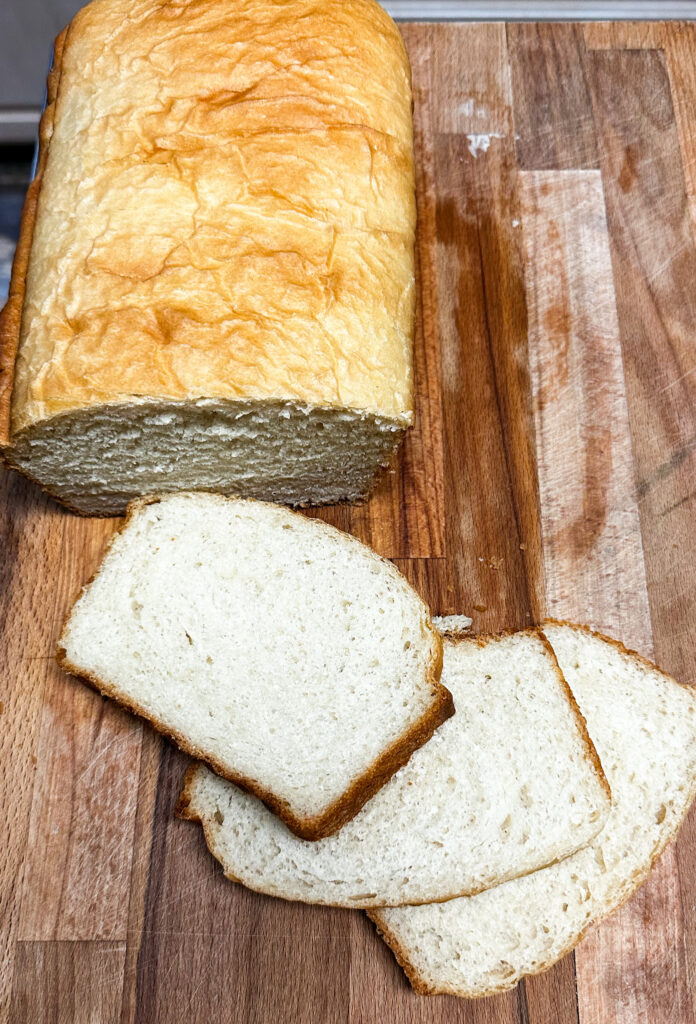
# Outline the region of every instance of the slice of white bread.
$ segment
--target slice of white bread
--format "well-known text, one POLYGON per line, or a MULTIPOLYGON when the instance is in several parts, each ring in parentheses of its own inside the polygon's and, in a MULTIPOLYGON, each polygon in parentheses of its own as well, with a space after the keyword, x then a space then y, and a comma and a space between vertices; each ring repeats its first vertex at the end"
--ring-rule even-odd
POLYGON ((197 765, 188 774, 178 813, 202 823, 209 848, 231 879, 270 895, 306 902, 358 907, 425 902, 475 892, 568 855, 593 839, 609 810, 608 790, 593 748, 548 644, 538 632, 487 638, 446 640, 442 680, 452 693, 458 711, 342 831, 315 845, 297 840, 258 801, 197 765))
POLYGON ((136 501, 95 576, 75 605, 60 639, 59 663, 148 720, 187 751, 263 799, 297 834, 313 840, 329 834, 349 820, 454 710, 450 693, 439 683, 443 644, 430 622, 428 609, 393 565, 347 534, 279 506, 203 493, 187 493, 136 501))
POLYGON ((514 986, 522 977, 549 969, 581 939, 586 929, 625 902, 644 881, 655 859, 677 833, 694 796, 696 781, 696 694, 616 642, 579 626, 550 622, 543 627, 587 722, 612 790, 612 809, 606 824, 590 846, 562 862, 473 897, 427 906, 383 909, 370 914, 418 993, 446 993, 472 998, 495 994, 514 986))

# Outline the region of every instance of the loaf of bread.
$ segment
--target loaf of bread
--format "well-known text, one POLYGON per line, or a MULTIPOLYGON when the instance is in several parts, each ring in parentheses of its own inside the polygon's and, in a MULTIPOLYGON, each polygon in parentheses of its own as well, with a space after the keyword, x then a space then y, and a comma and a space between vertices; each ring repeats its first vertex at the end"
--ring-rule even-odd
POLYGON ((399 31, 375 0, 206 0, 96 0, 81 11, 57 41, 42 125, 39 168, 27 198, 9 298, 1 320, 0 441, 5 457, 65 504, 83 514, 122 514, 133 496, 184 489, 204 489, 300 504, 364 497, 412 420, 412 340, 414 317, 414 180, 409 66, 399 31))
POLYGON ((219 772, 262 798, 297 834, 311 840, 326 836, 347 822, 454 710, 450 693, 439 683, 443 648, 422 601, 395 567, 349 535, 276 505, 207 494, 183 493, 135 502, 96 575, 74 607, 61 637, 60 663, 173 737, 186 751, 203 758, 219 772))
MULTIPOLYGON (((445 639, 442 680, 453 696, 457 711, 349 823, 334 835, 315 844, 299 841, 254 798, 200 766, 191 769, 178 809, 183 816, 202 822, 209 847, 230 878, 267 894, 300 901, 358 907, 426 902, 479 891, 568 855, 589 842, 599 830, 609 810, 608 789, 586 731, 548 645, 534 630, 507 637, 445 639)), ((382 616, 375 614, 376 629, 382 616)))
POLYGON ((552 622, 543 627, 587 722, 612 790, 612 809, 602 830, 587 848, 561 862, 472 897, 430 906, 376 910, 370 914, 419 993, 446 993, 472 998, 495 994, 514 986, 522 977, 548 969, 580 940, 588 927, 624 903, 643 882, 656 858, 676 835, 696 793, 696 694, 616 642, 581 627, 552 622))

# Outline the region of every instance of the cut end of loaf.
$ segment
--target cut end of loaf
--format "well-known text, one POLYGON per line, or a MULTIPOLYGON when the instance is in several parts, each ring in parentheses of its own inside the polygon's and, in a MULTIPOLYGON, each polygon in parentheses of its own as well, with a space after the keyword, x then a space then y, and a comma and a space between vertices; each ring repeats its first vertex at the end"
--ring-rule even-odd
POLYGON ((145 494, 199 490, 279 502, 290 506, 321 505, 367 498, 382 468, 386 467, 411 421, 385 418, 360 410, 311 407, 292 402, 227 401, 202 399, 187 401, 135 401, 93 407, 45 419, 19 432, 3 452, 8 463, 34 480, 52 496, 73 511, 90 516, 124 516, 128 502, 145 494))

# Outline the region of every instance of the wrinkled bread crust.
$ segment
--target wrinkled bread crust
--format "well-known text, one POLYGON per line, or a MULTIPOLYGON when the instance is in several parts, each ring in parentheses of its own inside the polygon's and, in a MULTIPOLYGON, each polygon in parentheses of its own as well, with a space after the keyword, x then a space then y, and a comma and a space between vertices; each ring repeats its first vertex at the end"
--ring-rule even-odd
MULTIPOLYGON (((77 468, 66 470, 78 483, 54 482, 55 467, 40 449, 42 442, 68 453, 71 416, 120 408, 108 431, 91 436, 89 445, 113 447, 142 400, 175 406, 203 400, 221 402, 235 416, 248 402, 345 412, 366 421, 372 464, 356 473, 339 498, 363 497, 413 418, 414 198, 410 74, 404 46, 392 21, 373 0, 244 0, 233 11, 225 3, 163 3, 162 0, 96 0, 74 18, 55 46, 37 175, 29 191, 9 299, 1 323, 0 442, 8 460, 64 502, 88 514, 122 514, 126 500, 151 489, 177 489, 176 476, 157 475, 159 457, 148 452, 148 430, 137 440, 149 479, 135 480, 124 500, 110 483, 94 484, 95 467, 81 489, 97 491, 92 507, 80 488, 77 468)), ((318 468, 312 466, 280 499, 293 503, 336 501, 321 466, 335 472, 342 464, 316 444, 318 468)), ((200 485, 252 495, 253 455, 243 452, 244 471, 231 481, 207 476, 200 485)), ((273 438, 273 423, 257 422, 273 438)))

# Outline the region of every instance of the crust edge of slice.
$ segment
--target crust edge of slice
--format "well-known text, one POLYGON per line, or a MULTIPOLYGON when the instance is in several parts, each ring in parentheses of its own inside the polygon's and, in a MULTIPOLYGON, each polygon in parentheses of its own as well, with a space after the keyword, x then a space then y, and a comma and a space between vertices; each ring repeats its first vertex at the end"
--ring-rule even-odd
MULTIPOLYGON (((69 660, 64 639, 73 613, 71 608, 62 628, 56 651, 56 659, 60 667, 133 714, 145 720, 157 731, 172 741, 186 753, 205 763, 218 775, 257 797, 299 838, 309 841, 316 841, 330 836, 355 816, 368 801, 410 758, 412 754, 429 740, 437 728, 455 713, 454 701, 450 692, 440 681, 443 659, 443 643, 428 614, 423 622, 424 631, 431 643, 431 656, 426 675, 426 685, 432 693, 432 698, 424 713, 382 751, 379 756, 358 775, 344 792, 319 814, 312 816, 298 816, 292 809, 289 803, 253 779, 233 771, 163 722, 113 684, 69 660)), ((124 533, 137 514, 145 507, 182 494, 207 494, 223 502, 235 499, 206 492, 178 492, 173 495, 152 495, 137 499, 129 504, 126 517, 112 537, 98 568, 81 590, 83 595, 99 574, 117 537, 124 533)), ((297 515, 306 523, 316 524, 312 528, 337 533, 350 542, 366 547, 349 534, 343 534, 319 520, 309 520, 290 509, 282 508, 290 515, 297 515)), ((376 560, 387 563, 393 571, 398 572, 395 566, 369 549, 376 560)), ((240 499, 255 504, 271 504, 250 499, 240 499)))
MULTIPOLYGON (((609 907, 596 915, 566 943, 561 952, 518 977, 488 987, 467 989, 445 985, 431 984, 410 960, 407 952, 383 919, 379 908, 365 910, 366 914, 375 926, 377 934, 391 951, 397 963, 402 969, 414 991, 420 995, 447 995, 470 999, 478 999, 502 994, 515 988, 523 978, 536 976, 549 970, 575 949, 589 931, 627 903, 645 883, 657 861, 669 845, 675 841, 696 797, 696 774, 685 800, 681 815, 668 832, 663 835, 652 853, 648 864, 639 871, 635 871, 622 888, 619 899, 609 907)), ((639 653, 627 647, 621 642, 589 627, 566 620, 547 618, 537 628, 542 632, 546 626, 565 627, 605 642, 619 651, 622 656, 639 663, 651 671, 656 671, 682 689, 689 691, 694 689, 680 682, 639 653)))

